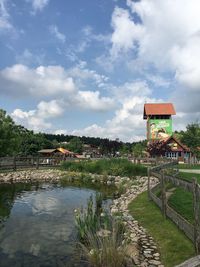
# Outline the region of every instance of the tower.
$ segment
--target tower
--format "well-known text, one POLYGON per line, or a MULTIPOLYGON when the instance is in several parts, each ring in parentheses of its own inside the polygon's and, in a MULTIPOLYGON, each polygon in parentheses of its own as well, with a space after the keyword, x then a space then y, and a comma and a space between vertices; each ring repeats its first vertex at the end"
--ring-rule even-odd
POLYGON ((168 138, 173 135, 172 134, 172 115, 176 114, 174 107, 172 103, 146 103, 145 105, 144 103, 144 108, 143 119, 147 120, 147 141, 152 142, 156 140, 162 140, 168 138))

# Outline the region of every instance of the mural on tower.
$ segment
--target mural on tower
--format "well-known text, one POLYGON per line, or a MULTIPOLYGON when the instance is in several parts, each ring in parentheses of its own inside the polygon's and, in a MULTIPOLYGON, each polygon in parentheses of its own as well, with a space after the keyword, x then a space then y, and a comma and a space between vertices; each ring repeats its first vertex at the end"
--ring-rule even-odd
POLYGON ((149 139, 154 140, 158 140, 167 138, 171 136, 172 136, 172 120, 170 119, 149 119, 148 121, 149 129, 148 130, 149 134, 149 139))

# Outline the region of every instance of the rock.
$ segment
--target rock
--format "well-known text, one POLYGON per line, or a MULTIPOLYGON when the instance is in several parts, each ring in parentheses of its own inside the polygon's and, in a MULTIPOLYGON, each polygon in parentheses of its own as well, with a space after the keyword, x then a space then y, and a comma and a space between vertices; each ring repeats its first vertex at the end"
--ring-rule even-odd
POLYGON ((153 265, 158 266, 162 263, 161 262, 156 260, 149 260, 149 263, 153 265))

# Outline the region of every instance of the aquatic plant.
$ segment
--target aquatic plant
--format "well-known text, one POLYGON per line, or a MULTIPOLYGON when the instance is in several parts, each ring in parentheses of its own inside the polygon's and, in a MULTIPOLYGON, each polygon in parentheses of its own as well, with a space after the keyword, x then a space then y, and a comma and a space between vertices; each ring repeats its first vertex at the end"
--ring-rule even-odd
POLYGON ((142 165, 138 164, 134 164, 126 159, 99 159, 101 160, 91 161, 93 160, 86 161, 74 162, 66 161, 62 162, 61 167, 62 170, 74 171, 79 172, 93 173, 107 175, 124 176, 133 177, 137 175, 146 175, 147 173, 147 168, 142 165))
POLYGON ((83 209, 76 212, 76 218, 75 218, 77 230, 81 248, 85 257, 91 266, 98 267, 120 267, 125 266, 126 258, 126 243, 124 240, 124 235, 125 229, 120 217, 114 218, 108 213, 103 210, 102 205, 102 195, 97 194, 94 202, 91 196, 88 202, 87 207, 84 211, 83 209))
POLYGON ((101 229, 101 230, 94 232, 89 231, 87 234, 87 242, 80 244, 85 257, 91 266, 98 267, 119 267, 126 266, 126 244, 123 240, 123 237, 121 225, 117 222, 113 220, 110 220, 110 230, 101 229))

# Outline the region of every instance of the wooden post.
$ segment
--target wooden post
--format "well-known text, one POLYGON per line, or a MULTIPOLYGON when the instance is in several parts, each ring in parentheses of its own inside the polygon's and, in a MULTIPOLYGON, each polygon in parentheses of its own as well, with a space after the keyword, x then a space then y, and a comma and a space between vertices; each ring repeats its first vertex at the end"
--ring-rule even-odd
POLYGON ((36 162, 36 169, 39 169, 39 157, 37 157, 36 162))
POLYGON ((162 198, 162 210, 164 218, 166 218, 166 210, 167 202, 166 197, 165 182, 164 170, 161 170, 161 182, 162 198))
POLYGON ((151 190, 150 185, 150 177, 151 171, 150 173, 150 169, 149 166, 147 170, 148 176, 148 196, 149 200, 151 200, 150 191, 151 190))
POLYGON ((17 168, 16 163, 16 156, 14 156, 13 159, 13 169, 15 172, 17 168))
POLYGON ((196 179, 197 178, 193 178, 192 180, 193 186, 193 200, 194 218, 195 219, 194 226, 194 241, 195 249, 197 254, 200 254, 200 202, 199 204, 200 200, 199 198, 200 194, 199 186, 196 179))

